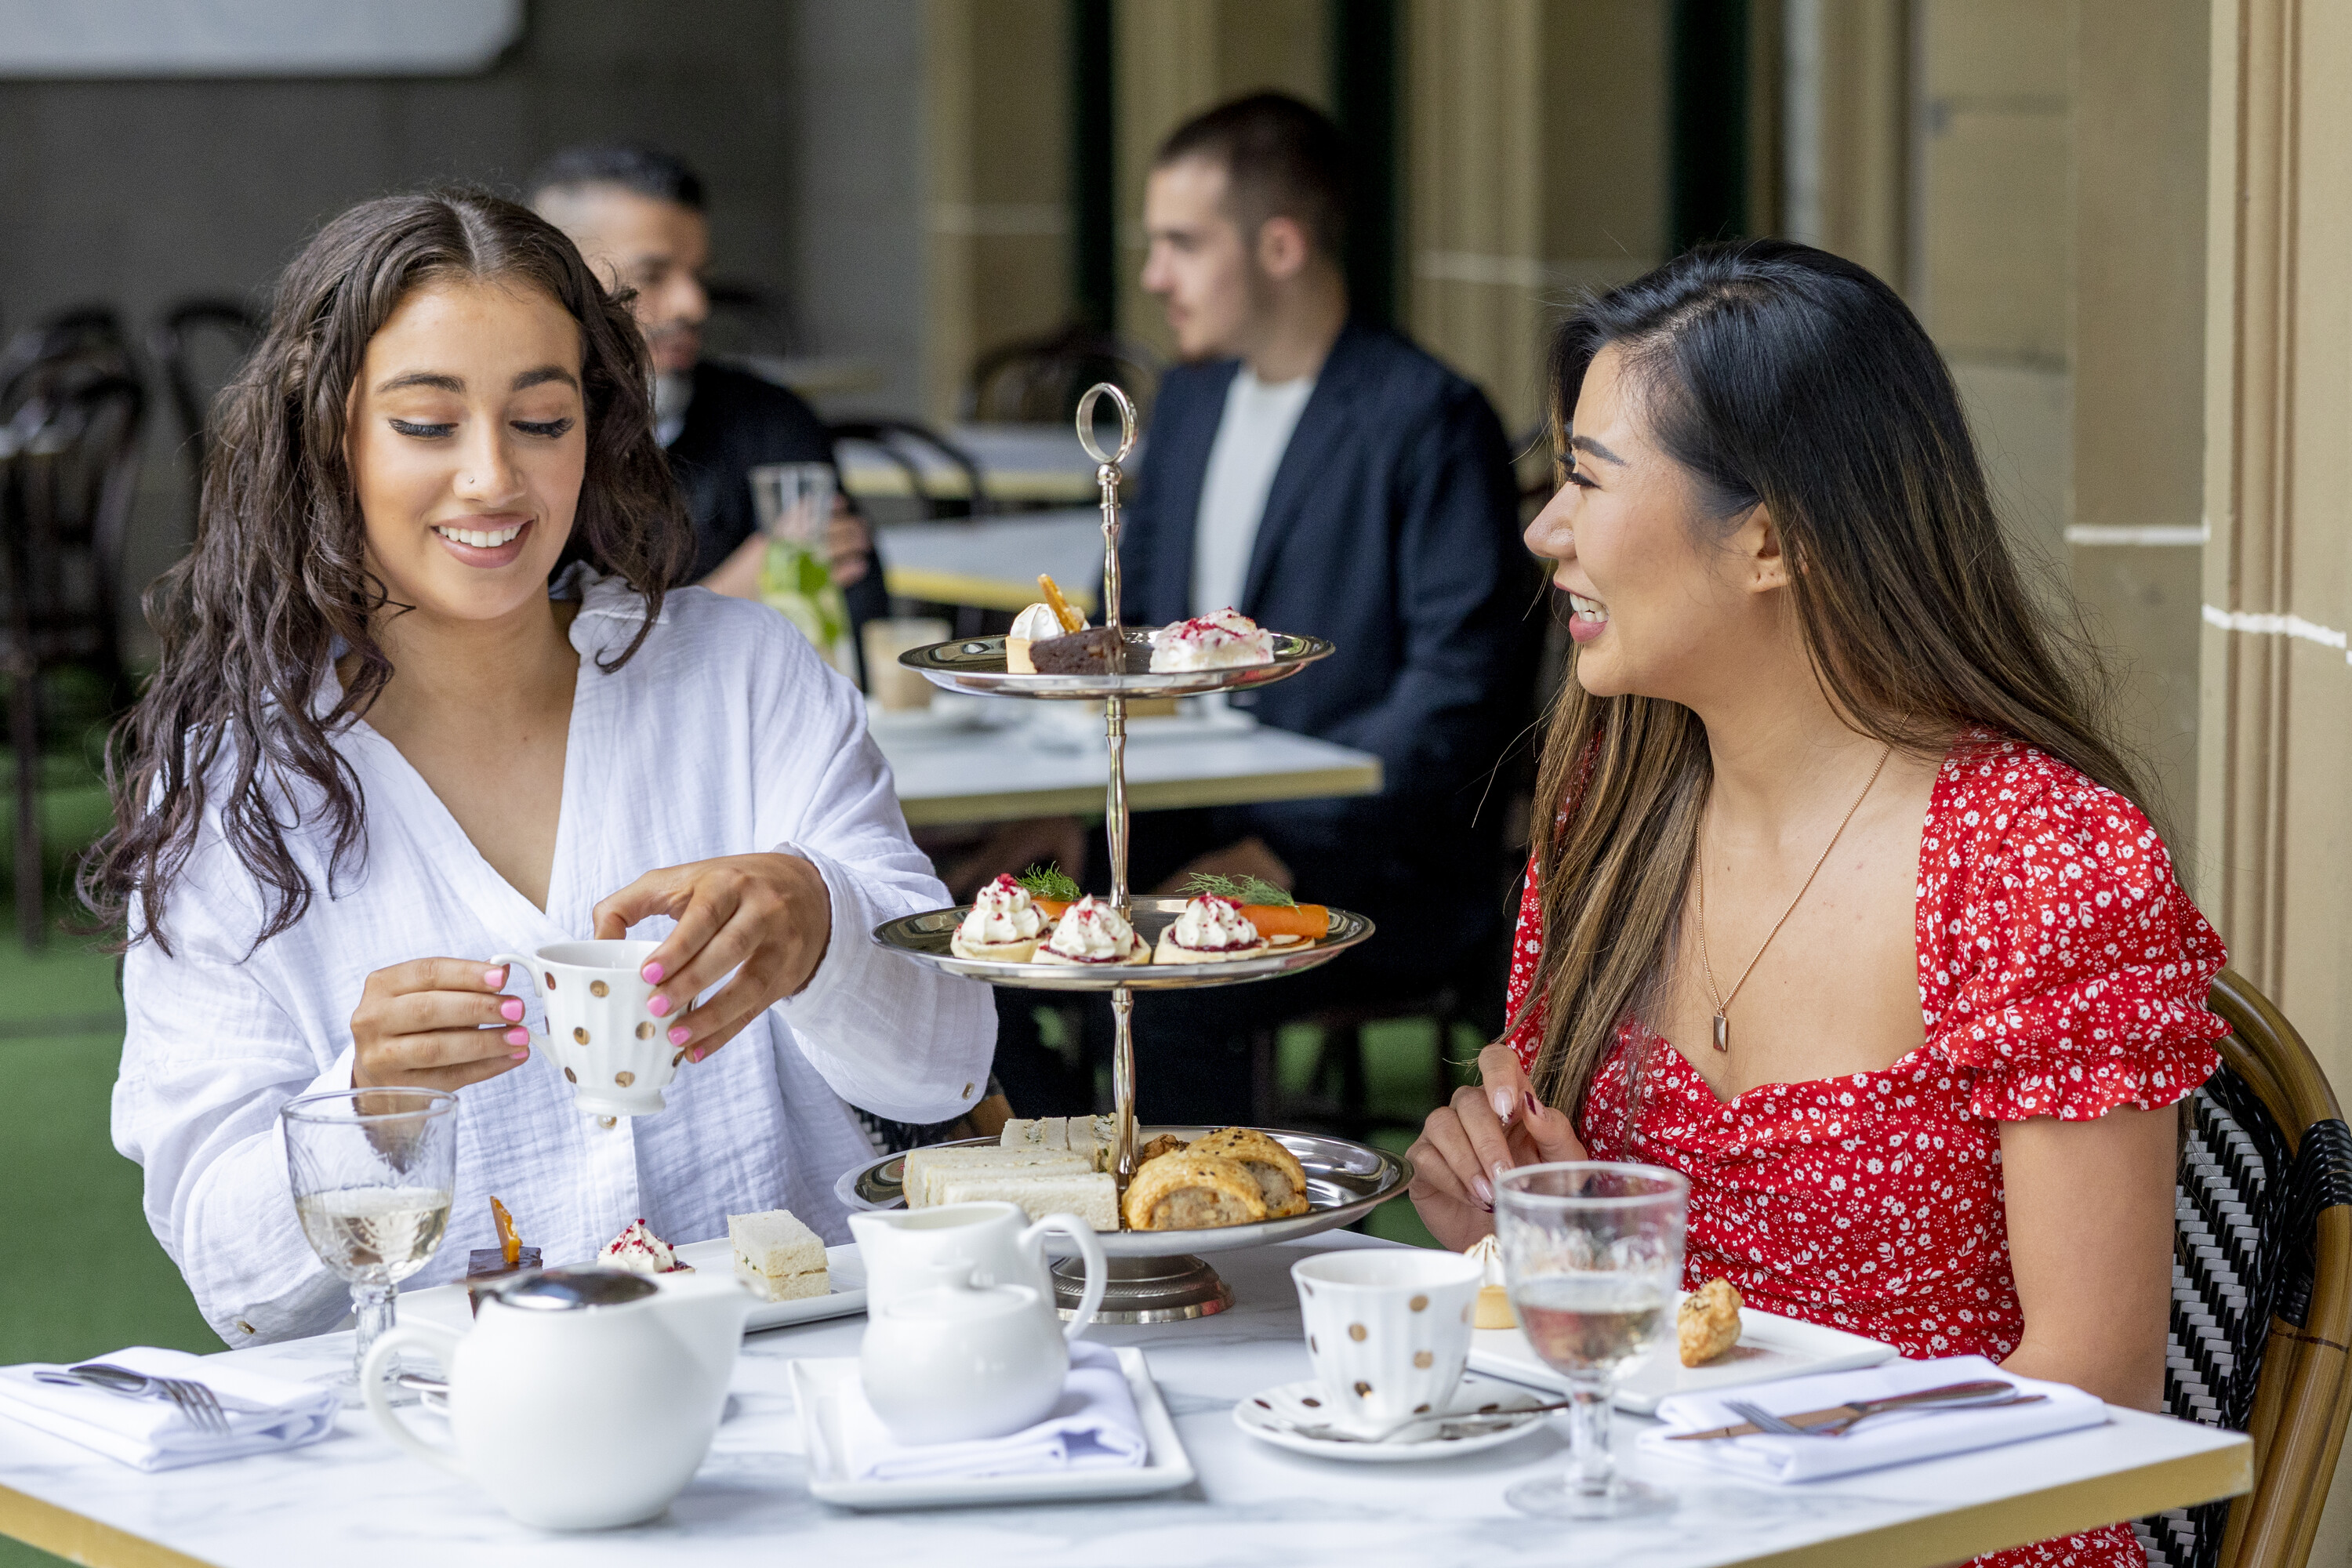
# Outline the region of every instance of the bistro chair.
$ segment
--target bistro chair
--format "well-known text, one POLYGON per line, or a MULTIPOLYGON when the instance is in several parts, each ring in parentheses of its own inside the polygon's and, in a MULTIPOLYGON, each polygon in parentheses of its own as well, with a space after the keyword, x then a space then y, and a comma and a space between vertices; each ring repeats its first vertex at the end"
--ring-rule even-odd
POLYGON ((170 306, 156 321, 148 334, 148 350, 160 369, 184 442, 192 449, 200 476, 208 443, 208 414, 213 398, 244 362, 261 337, 265 324, 259 314, 234 300, 194 298, 170 306), (223 373, 205 374, 207 364, 223 373))
POLYGON ((2352 1139, 2324 1075, 2294 1027, 2246 979, 2226 969, 2214 982, 2209 1003, 2233 1032, 2220 1043, 2223 1065, 2186 1103, 2177 1200, 2176 1250, 2166 1398, 2171 1415, 2250 1434, 2254 1445, 2254 1486, 2247 1496, 2160 1514, 2135 1524, 2156 1568, 2302 1568, 2308 1557, 2352 1409, 2352 1139))
POLYGON ((988 350, 976 360, 962 399, 961 416, 966 422, 1050 424, 1071 420, 1087 388, 1108 380, 1120 387, 1136 405, 1139 416, 1147 419, 1162 366, 1151 349, 1135 341, 1073 323, 1044 336, 1015 341, 988 350))
POLYGON ((917 421, 886 416, 874 416, 840 421, 828 426, 829 437, 837 449, 844 442, 856 442, 874 448, 902 473, 918 509, 926 520, 979 516, 992 510, 985 489, 983 468, 969 451, 938 431, 917 421), (925 448, 961 473, 965 487, 962 497, 932 488, 934 482, 917 455, 925 448))
POLYGON ((119 626, 121 571, 135 488, 146 395, 141 383, 124 375, 100 374, 58 382, 17 412, 0 444, 0 525, 5 535, 5 616, 0 616, 0 666, 9 678, 9 741, 16 759, 15 906, 21 941, 37 946, 44 934, 40 787, 43 751, 41 679, 53 669, 75 666, 94 672, 104 684, 109 710, 119 708, 131 696, 119 626))

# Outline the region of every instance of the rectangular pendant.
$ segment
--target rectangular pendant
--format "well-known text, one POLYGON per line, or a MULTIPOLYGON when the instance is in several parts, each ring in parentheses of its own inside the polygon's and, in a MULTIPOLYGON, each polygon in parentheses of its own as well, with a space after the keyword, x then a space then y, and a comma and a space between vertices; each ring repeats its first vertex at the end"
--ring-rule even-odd
POLYGON ((1727 1016, 1719 1010, 1712 1018, 1712 1047, 1718 1052, 1727 1052, 1728 1043, 1728 1023, 1727 1016))

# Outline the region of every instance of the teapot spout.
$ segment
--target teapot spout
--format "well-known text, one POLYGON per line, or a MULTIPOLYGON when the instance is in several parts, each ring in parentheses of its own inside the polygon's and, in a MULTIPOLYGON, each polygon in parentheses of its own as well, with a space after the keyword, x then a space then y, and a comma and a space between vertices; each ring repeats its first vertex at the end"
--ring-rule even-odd
POLYGON ((698 1272, 656 1277, 661 1294, 651 1303, 656 1318, 670 1331, 716 1387, 724 1391, 740 1350, 743 1325, 758 1303, 752 1294, 729 1274, 698 1272))

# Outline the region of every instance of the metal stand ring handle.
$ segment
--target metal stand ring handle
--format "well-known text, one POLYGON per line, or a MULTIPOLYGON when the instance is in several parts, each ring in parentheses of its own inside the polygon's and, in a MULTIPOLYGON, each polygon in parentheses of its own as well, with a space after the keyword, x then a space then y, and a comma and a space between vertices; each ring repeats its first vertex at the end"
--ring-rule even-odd
POLYGON ((1084 394, 1076 410, 1077 433, 1083 447, 1097 464, 1118 465, 1124 461, 1134 447, 1137 437, 1137 416, 1133 404, 1126 394, 1115 384, 1107 382, 1096 384, 1084 394), (1098 401, 1106 393, 1114 400, 1120 416, 1121 439, 1115 454, 1106 455, 1099 447, 1093 434, 1093 414, 1098 401))

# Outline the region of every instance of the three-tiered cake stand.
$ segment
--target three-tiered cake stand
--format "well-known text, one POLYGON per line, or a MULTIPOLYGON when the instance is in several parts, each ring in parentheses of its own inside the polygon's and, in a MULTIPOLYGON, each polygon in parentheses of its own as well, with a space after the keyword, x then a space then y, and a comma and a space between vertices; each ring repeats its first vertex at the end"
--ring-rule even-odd
MULTIPOLYGON (((1349 1140, 1268 1130, 1298 1159, 1307 1176, 1309 1208, 1304 1215, 1200 1230, 1100 1233, 1110 1277, 1097 1318, 1103 1321, 1155 1322, 1210 1315, 1231 1304, 1231 1290, 1200 1255, 1293 1239, 1349 1223, 1402 1191, 1412 1171, 1401 1156, 1349 1140)), ((1126 706, 1131 699, 1190 696, 1267 685, 1288 678, 1333 651, 1322 639, 1278 634, 1271 664, 1164 673, 1024 674, 1009 670, 1003 636, 961 639, 908 651, 900 661, 946 689, 983 695, 1105 702, 1108 765, 1105 818, 1113 902, 1148 945, 1181 913, 1184 897, 1129 896, 1127 852, 1132 826, 1125 777, 1126 706)), ((1122 1198, 1135 1167, 1139 1138, 1167 1131, 1190 1141, 1211 1130, 1198 1127, 1136 1127, 1132 1013, 1136 992, 1234 985, 1298 973, 1319 965, 1373 934, 1369 919, 1334 908, 1323 940, 1248 959, 1193 964, 1051 964, 971 960, 953 954, 950 938, 967 910, 958 907, 904 917, 876 928, 873 941, 916 962, 996 985, 1064 992, 1108 992, 1114 1018, 1113 1091, 1118 1133, 1114 1169, 1122 1198)), ((1089 388, 1076 409, 1077 437, 1097 467, 1105 553, 1103 602, 1106 625, 1121 637, 1129 668, 1149 671, 1149 628, 1123 628, 1120 618, 1120 467, 1136 443, 1136 414, 1130 400, 1114 384, 1089 388), (1104 454, 1094 437, 1093 416, 1106 395, 1118 406, 1122 434, 1116 453, 1104 454)), ((848 1173, 841 1194, 853 1206, 870 1209, 898 1205, 904 1154, 894 1154, 848 1173)), ((1078 1300, 1077 1280, 1067 1259, 1055 1269, 1057 1294, 1066 1311, 1078 1300)))

